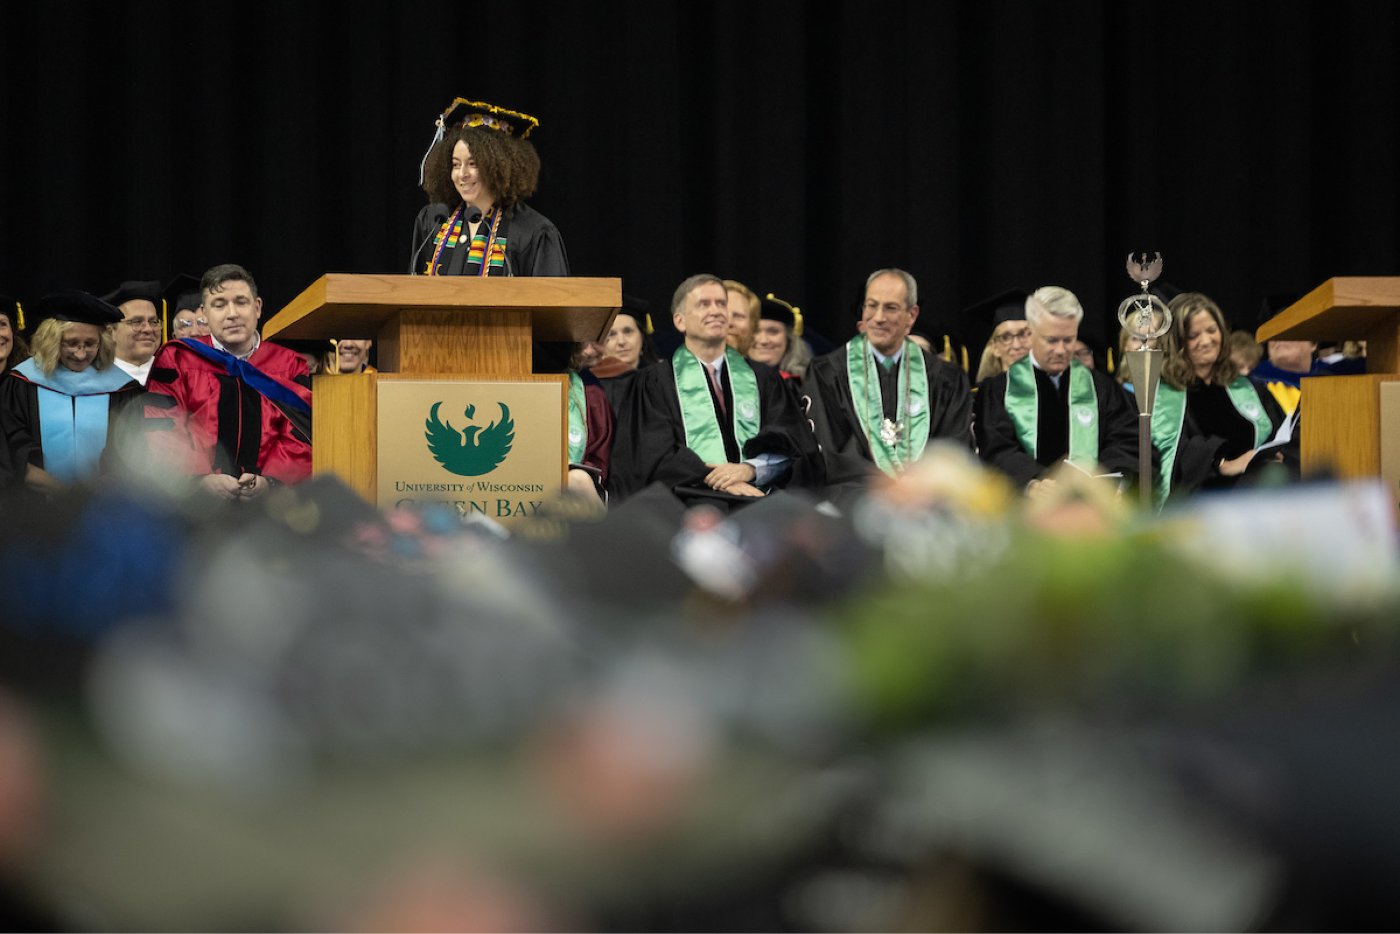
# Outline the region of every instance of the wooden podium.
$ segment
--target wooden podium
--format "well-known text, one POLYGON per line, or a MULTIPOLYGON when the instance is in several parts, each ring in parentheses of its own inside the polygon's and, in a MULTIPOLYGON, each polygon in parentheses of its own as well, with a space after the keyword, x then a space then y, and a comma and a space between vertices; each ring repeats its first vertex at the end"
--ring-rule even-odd
POLYGON ((1308 378, 1302 379, 1302 399, 1307 415, 1301 438, 1302 469, 1307 472, 1328 468, 1343 478, 1380 477, 1381 383, 1400 381, 1400 277, 1337 277, 1326 281, 1257 329, 1256 339, 1260 342, 1277 339, 1320 341, 1345 339, 1367 341, 1367 375, 1308 378))
MULTIPOLYGON (((619 278, 499 278, 331 274, 323 275, 264 324, 263 335, 270 339, 374 339, 380 373, 316 377, 313 387, 313 473, 333 472, 369 502, 376 502, 378 477, 377 451, 378 385, 384 380, 491 379, 562 381, 559 375, 532 375, 531 352, 534 341, 565 342, 603 339, 622 298, 619 278)), ((560 425, 561 451, 566 426, 560 425)), ((560 464, 561 483, 566 464, 560 464)))

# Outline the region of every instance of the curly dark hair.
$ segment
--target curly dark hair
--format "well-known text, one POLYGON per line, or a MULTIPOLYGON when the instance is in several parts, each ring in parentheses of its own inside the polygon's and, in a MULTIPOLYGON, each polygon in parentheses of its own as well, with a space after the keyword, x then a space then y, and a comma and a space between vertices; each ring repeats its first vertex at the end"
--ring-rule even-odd
POLYGON ((531 143, 494 130, 477 127, 460 127, 451 130, 430 150, 425 166, 423 187, 430 201, 454 206, 462 202, 451 179, 452 153, 458 141, 465 142, 477 166, 482 183, 502 207, 510 207, 520 200, 532 196, 537 188, 540 169, 539 156, 531 143))
POLYGON ((1201 381, 1196 375, 1187 350, 1187 338, 1191 318, 1198 313, 1204 312, 1214 320, 1220 332, 1220 352, 1205 383, 1226 387, 1240 374, 1230 356, 1228 341, 1229 330, 1222 311, 1214 301, 1202 293, 1190 292, 1177 295, 1168 305, 1172 315, 1172 325, 1166 336, 1162 378, 1172 387, 1183 390, 1201 381))

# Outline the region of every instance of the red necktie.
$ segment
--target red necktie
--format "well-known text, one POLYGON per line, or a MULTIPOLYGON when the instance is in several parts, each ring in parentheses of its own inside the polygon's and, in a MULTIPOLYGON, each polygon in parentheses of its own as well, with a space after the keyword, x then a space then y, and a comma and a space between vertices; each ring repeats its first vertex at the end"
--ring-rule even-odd
POLYGON ((716 397, 719 408, 721 414, 727 414, 723 389, 717 373, 717 365, 712 368, 711 365, 703 365, 710 379, 711 384, 716 397))

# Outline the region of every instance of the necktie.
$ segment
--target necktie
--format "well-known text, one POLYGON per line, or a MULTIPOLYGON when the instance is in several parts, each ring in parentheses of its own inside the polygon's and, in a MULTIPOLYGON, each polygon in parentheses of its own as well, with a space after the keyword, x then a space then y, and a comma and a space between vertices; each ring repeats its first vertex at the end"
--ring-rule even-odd
POLYGON ((721 414, 727 414, 724 394, 721 383, 718 377, 717 368, 709 365, 704 365, 717 401, 718 406, 721 414))

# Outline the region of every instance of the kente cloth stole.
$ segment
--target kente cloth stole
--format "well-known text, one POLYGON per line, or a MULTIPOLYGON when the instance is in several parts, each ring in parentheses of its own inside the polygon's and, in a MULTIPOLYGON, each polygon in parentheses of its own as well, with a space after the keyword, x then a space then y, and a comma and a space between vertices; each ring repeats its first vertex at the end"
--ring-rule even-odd
MULTIPOLYGON (((1152 443, 1160 457, 1154 500, 1159 510, 1165 503, 1170 491, 1172 473, 1187 409, 1187 393, 1164 382, 1159 385, 1154 402, 1152 420, 1152 443)), ((1227 386, 1227 394, 1239 414, 1253 424, 1255 432, 1254 448, 1257 448, 1268 440, 1273 429, 1272 423, 1252 383, 1246 377, 1238 377, 1227 386)))
POLYGON ((587 444, 587 432, 585 390, 579 373, 569 371, 568 429, 567 433, 568 443, 568 459, 570 464, 582 464, 587 444))
POLYGON ((100 371, 91 366, 78 373, 59 366, 53 374, 43 375, 32 358, 14 368, 36 385, 40 423, 40 438, 45 470, 62 483, 70 485, 90 479, 96 475, 106 443, 110 405, 109 394, 125 385, 131 378, 116 367, 100 371))
POLYGON ((891 422, 886 417, 878 366, 866 337, 861 334, 846 344, 848 385, 856 417, 865 436, 876 464, 887 475, 894 476, 920 458, 928 441, 930 419, 929 380, 925 361, 919 347, 906 338, 899 367, 895 420, 891 422))
MULTIPOLYGON (((1094 470, 1098 461, 1098 401, 1090 371, 1077 361, 1072 361, 1069 370, 1068 450, 1066 460, 1087 471, 1094 470)), ((1005 406, 1023 448, 1033 457, 1038 457, 1038 387, 1031 361, 1029 355, 1012 365, 1008 372, 1005 406)))
POLYGON ((506 248, 507 244, 505 211, 497 205, 481 221, 469 247, 465 275, 474 276, 502 276, 506 274, 505 263, 506 248))
POLYGON ((424 272, 425 275, 441 275, 443 256, 445 251, 455 248, 466 240, 463 230, 465 205, 460 205, 441 226, 434 240, 434 247, 424 272))
MULTIPOLYGON (((671 358, 687 445, 707 464, 724 464, 728 459, 705 367, 683 344, 671 358)), ((725 356, 734 402, 730 413, 733 431, 741 456, 747 443, 756 436, 760 427, 760 410, 757 380, 754 371, 734 348, 726 347, 725 356)))

